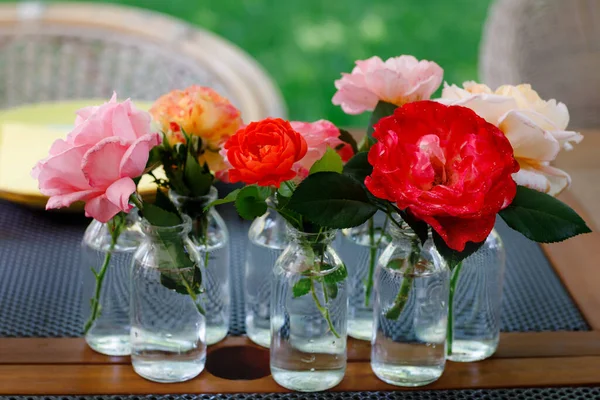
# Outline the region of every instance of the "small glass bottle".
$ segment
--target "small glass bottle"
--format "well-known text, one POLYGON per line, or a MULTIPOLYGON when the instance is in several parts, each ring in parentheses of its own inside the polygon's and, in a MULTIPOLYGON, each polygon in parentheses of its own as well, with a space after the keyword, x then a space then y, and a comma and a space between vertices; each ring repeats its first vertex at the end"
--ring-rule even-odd
POLYGON ((246 252, 246 259, 244 267, 245 321, 247 335, 255 344, 269 348, 271 339, 270 324, 271 278, 276 261, 287 245, 286 222, 277 212, 270 209, 264 215, 254 220, 249 229, 248 236, 249 240, 246 252))
POLYGON ((229 235, 227 227, 223 219, 213 206, 205 212, 204 208, 218 198, 218 192, 214 185, 206 196, 194 197, 181 196, 170 189, 169 197, 181 212, 189 216, 192 221, 191 237, 197 244, 203 258, 204 266, 202 273, 204 292, 202 296, 202 300, 206 314, 206 340, 208 345, 215 344, 226 337, 230 327, 230 304, 231 300, 230 283, 230 262, 229 235))
POLYGON ((130 354, 130 334, 129 305, 130 289, 129 285, 131 264, 134 253, 141 241, 142 235, 140 230, 137 212, 134 211, 125 216, 124 226, 114 244, 109 226, 114 222, 102 223, 94 219, 85 231, 82 242, 82 314, 84 318, 84 336, 87 343, 93 350, 102 354, 113 356, 125 356, 130 354))
POLYGON ((336 244, 336 249, 345 262, 348 269, 349 303, 348 328, 348 335, 359 340, 371 340, 373 329, 373 280, 376 263, 381 254, 390 242, 390 237, 388 232, 390 223, 388 215, 382 213, 378 213, 368 221, 357 227, 342 230, 339 240, 336 244))
POLYGON ((347 305, 346 270, 342 261, 330 245, 335 236, 336 231, 327 231, 319 233, 304 233, 289 227, 288 234, 290 242, 275 264, 272 283, 270 365, 272 376, 277 383, 288 389, 305 392, 322 391, 336 386, 344 377, 346 366, 347 305))
POLYGON ((198 272, 202 270, 202 258, 195 243, 188 236, 191 229, 191 220, 186 215, 181 225, 169 227, 153 226, 143 220, 141 224, 145 236, 134 256, 131 280, 131 361, 135 372, 146 379, 157 382, 182 382, 197 376, 204 369, 206 356, 206 324, 198 291, 199 281, 198 272))
POLYGON ((460 362, 471 362, 485 359, 493 355, 498 346, 501 320, 501 308, 505 263, 505 250, 501 239, 496 230, 492 230, 482 247, 466 259, 452 271, 450 290, 450 301, 448 335, 448 360, 460 362))
POLYGON ((394 225, 390 230, 393 239, 381 256, 376 269, 374 309, 374 331, 372 340, 371 365, 376 376, 389 384, 408 387, 422 386, 437 380, 443 373, 445 366, 445 346, 448 304, 449 282, 449 270, 445 261, 436 250, 430 237, 422 246, 418 237, 408 227, 401 230, 394 225))

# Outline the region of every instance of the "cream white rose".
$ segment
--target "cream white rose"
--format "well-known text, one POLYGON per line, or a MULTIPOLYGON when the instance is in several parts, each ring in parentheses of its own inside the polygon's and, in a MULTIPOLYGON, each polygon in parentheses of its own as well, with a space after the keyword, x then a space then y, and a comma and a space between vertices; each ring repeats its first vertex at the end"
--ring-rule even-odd
POLYGON ((504 85, 494 91, 485 85, 472 82, 465 82, 462 87, 445 84, 440 101, 445 104, 460 105, 471 109, 504 132, 513 147, 515 157, 520 164, 521 170, 513 176, 518 184, 556 196, 570 184, 570 176, 565 172, 550 165, 562 149, 571 150, 573 144, 581 142, 583 137, 580 133, 566 130, 569 120, 568 107, 554 99, 546 101, 540 98, 537 92, 528 84, 514 86, 504 85))

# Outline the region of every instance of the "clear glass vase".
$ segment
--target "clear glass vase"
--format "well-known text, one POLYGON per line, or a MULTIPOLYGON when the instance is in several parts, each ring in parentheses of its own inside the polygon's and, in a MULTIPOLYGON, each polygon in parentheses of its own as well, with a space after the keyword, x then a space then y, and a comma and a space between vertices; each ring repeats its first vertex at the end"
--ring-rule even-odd
POLYGON ((146 379, 157 382, 182 382, 197 376, 204 369, 206 356, 206 323, 199 294, 202 268, 202 259, 197 247, 188 235, 191 229, 191 220, 185 215, 183 224, 170 227, 156 227, 142 220, 142 228, 145 236, 134 256, 131 281, 131 361, 135 372, 146 379))
POLYGON ((349 301, 348 324, 348 335, 359 340, 371 340, 373 329, 373 303, 372 299, 373 287, 373 278, 376 264, 381 254, 390 242, 389 227, 390 222, 387 215, 383 213, 378 213, 364 224, 354 228, 342 230, 340 237, 336 244, 336 249, 347 266, 348 271, 349 301))
POLYGON ((279 384, 288 389, 305 392, 322 391, 336 386, 343 378, 346 367, 347 303, 346 270, 342 261, 330 245, 335 235, 335 231, 328 231, 320 233, 303 233, 290 228, 288 234, 290 242, 275 264, 272 283, 270 365, 273 378, 279 384))
POLYGON ((448 360, 463 362, 471 362, 485 359, 493 355, 497 348, 499 341, 501 318, 502 289, 504 277, 505 259, 505 248, 499 235, 494 229, 481 248, 466 259, 452 271, 450 291, 450 302, 448 334, 448 360))
POLYGON ((271 338, 270 323, 271 280, 275 263, 287 245, 288 241, 286 230, 286 221, 276 212, 270 209, 267 213, 253 221, 249 229, 248 236, 249 240, 246 251, 246 259, 244 267, 245 320, 247 336, 255 343, 264 347, 269 347, 271 338))
POLYGON ((408 228, 401 230, 394 226, 391 231, 393 239, 381 256, 375 273, 374 330, 372 341, 371 365, 376 376, 389 384, 408 387, 422 386, 437 380, 443 373, 445 366, 445 347, 448 305, 449 281, 449 270, 445 261, 436 250, 430 237, 423 246, 412 230, 408 228))
POLYGON ((129 333, 130 329, 129 308, 130 289, 129 285, 131 264, 134 253, 141 241, 142 235, 140 230, 138 217, 136 211, 124 216, 120 215, 115 218, 123 218, 123 226, 119 233, 114 234, 115 222, 103 223, 93 220, 85 231, 82 242, 82 314, 84 318, 84 336, 87 343, 93 350, 102 354, 114 356, 124 356, 130 354, 130 346, 129 333))
POLYGON ((206 314, 206 340, 208 345, 215 344, 226 337, 230 326, 230 304, 231 300, 230 283, 230 262, 229 235, 227 227, 223 219, 213 206, 205 213, 204 208, 219 197, 216 187, 211 187, 209 195, 198 197, 188 197, 179 195, 173 191, 169 191, 169 197, 181 212, 189 216, 192 221, 191 237, 196 242, 204 261, 203 280, 202 285, 204 289, 202 300, 206 314))

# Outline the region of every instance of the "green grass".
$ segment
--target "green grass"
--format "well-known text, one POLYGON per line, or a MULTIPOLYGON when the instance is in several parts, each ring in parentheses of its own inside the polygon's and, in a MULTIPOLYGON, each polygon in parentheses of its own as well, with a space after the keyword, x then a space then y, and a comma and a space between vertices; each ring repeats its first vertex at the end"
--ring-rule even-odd
POLYGON ((223 0, 110 0, 106 2, 144 7, 171 15, 212 31, 236 44, 257 59, 277 82, 287 102, 290 119, 313 120, 325 118, 345 127, 366 124, 367 116, 348 116, 330 103, 335 90, 333 83, 344 72, 350 72, 355 60, 377 55, 383 58, 404 54, 435 61, 445 69, 445 81, 456 83, 477 78, 477 57, 482 27, 490 0, 223 0))

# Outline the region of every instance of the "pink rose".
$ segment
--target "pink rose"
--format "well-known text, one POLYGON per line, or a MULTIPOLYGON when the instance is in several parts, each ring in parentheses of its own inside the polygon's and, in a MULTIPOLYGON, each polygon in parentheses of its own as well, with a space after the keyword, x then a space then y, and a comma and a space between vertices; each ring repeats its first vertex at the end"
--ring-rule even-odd
POLYGON ((332 123, 326 120, 319 120, 312 123, 297 121, 291 121, 290 123, 293 129, 302 135, 307 142, 308 150, 305 156, 295 164, 295 168, 298 172, 299 177, 303 179, 308 176, 308 172, 314 163, 324 155, 328 147, 334 149, 341 144, 345 144, 339 139, 340 133, 338 128, 332 123))
POLYGON ((87 107, 78 111, 74 129, 65 140, 59 139, 52 145, 48 157, 40 161, 32 170, 32 176, 39 181, 40 192, 50 197, 45 209, 66 207, 77 201, 84 201, 86 215, 104 223, 121 211, 128 212, 132 209, 128 198, 137 190, 133 179, 143 174, 149 155, 150 150, 161 142, 161 134, 151 132, 151 116, 146 112, 137 110, 129 100, 118 104, 115 93, 109 102, 97 107, 87 107))
POLYGON ((342 78, 335 81, 335 86, 338 90, 333 97, 332 101, 334 105, 340 105, 346 114, 359 114, 366 111, 372 111, 380 100, 399 106, 411 102, 429 99, 442 83, 443 72, 442 68, 434 62, 423 60, 419 61, 413 56, 405 55, 388 59, 384 62, 377 56, 364 60, 358 60, 351 74, 342 73, 342 78))

